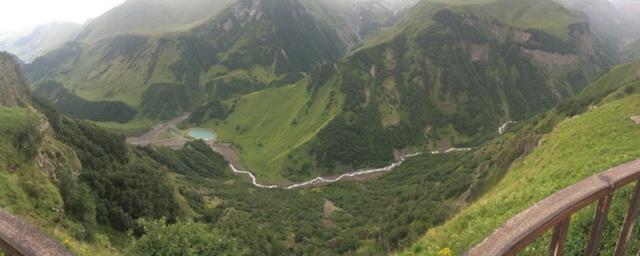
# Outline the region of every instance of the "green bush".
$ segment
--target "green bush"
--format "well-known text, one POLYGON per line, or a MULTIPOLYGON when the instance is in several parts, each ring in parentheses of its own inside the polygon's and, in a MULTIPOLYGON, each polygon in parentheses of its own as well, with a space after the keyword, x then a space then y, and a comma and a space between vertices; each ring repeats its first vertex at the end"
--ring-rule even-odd
POLYGON ((200 255, 235 256, 246 255, 245 251, 241 250, 236 241, 230 238, 225 234, 219 230, 211 229, 208 225, 204 224, 185 221, 179 221, 174 224, 168 225, 164 219, 153 221, 140 220, 138 223, 144 228, 144 234, 139 239, 135 239, 127 251, 127 255, 145 255, 162 256, 181 255, 185 256, 200 255))

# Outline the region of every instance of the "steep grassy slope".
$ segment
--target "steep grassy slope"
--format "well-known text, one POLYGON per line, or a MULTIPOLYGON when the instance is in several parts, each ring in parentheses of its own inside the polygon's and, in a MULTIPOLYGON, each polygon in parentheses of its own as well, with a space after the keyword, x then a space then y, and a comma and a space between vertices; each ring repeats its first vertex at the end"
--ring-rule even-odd
POLYGON ((580 93, 579 98, 585 99, 596 98, 599 96, 613 92, 626 85, 631 85, 640 81, 640 62, 636 62, 623 65, 615 66, 608 72, 588 86, 580 93))
MULTIPOLYGON (((626 96, 638 90, 638 85, 632 85, 634 89, 622 89, 603 100, 596 108, 592 108, 585 113, 565 120, 559 123, 550 134, 544 136, 535 150, 523 159, 514 163, 504 178, 486 194, 444 225, 429 231, 422 240, 405 253, 409 255, 432 255, 444 248, 451 248, 455 254, 460 254, 483 239, 508 219, 536 202, 569 185, 614 166, 640 157, 640 127, 629 118, 638 115, 640 109, 640 95, 626 96)), ((590 207, 575 217, 570 236, 568 255, 577 255, 583 250, 593 211, 590 207)), ((620 195, 610 215, 605 244, 605 255, 610 253, 626 207, 628 191, 620 195)), ((546 237, 527 251, 525 255, 536 255, 546 251, 546 237)), ((634 239, 633 247, 638 247, 638 241, 634 239)))
POLYGON ((261 176, 269 178, 276 178, 282 175, 293 156, 291 152, 302 147, 310 140, 315 137, 319 130, 332 120, 342 108, 343 96, 335 86, 325 86, 318 88, 312 88, 309 79, 304 79, 294 85, 260 91, 232 100, 226 104, 231 105, 232 111, 226 119, 209 124, 218 134, 221 140, 231 142, 238 147, 242 156, 242 163, 252 170, 259 171, 261 176))
POLYGON ((178 51, 175 42, 169 42, 165 43, 140 36, 128 35, 122 35, 97 43, 94 47, 89 49, 82 43, 72 42, 36 60, 30 65, 26 66, 25 71, 33 82, 50 79, 60 81, 77 95, 86 99, 95 101, 102 100, 117 100, 136 108, 140 107, 142 95, 151 84, 176 80, 170 70, 170 64, 178 59, 178 51))
POLYGON ((79 97, 72 93, 62 85, 56 82, 50 81, 37 84, 34 94, 50 101, 61 111, 75 118, 84 119, 88 119, 96 121, 114 121, 120 123, 125 123, 131 121, 138 112, 122 102, 112 102, 108 101, 92 102, 79 97))

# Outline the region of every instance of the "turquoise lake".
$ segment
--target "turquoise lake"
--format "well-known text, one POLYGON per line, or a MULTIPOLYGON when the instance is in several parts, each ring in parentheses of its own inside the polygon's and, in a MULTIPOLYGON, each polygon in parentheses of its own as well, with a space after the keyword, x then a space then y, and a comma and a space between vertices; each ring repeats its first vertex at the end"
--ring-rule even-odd
POLYGON ((198 139, 206 141, 210 141, 215 140, 216 136, 217 135, 210 130, 201 128, 196 128, 192 129, 189 129, 187 133, 189 134, 187 135, 195 139, 198 139))

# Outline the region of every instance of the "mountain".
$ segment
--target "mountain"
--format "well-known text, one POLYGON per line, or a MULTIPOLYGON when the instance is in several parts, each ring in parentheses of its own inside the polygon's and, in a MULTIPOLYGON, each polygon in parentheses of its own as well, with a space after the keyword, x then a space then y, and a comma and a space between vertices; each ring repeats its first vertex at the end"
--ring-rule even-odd
POLYGON ((76 36, 82 25, 74 23, 60 23, 52 23, 38 26, 35 28, 28 34, 12 42, 5 50, 9 51, 18 56, 26 62, 31 62, 36 58, 49 52, 50 51, 59 47, 76 36))
POLYGON ((626 15, 624 8, 611 1, 605 0, 560 0, 561 3, 570 9, 579 11, 583 15, 585 15, 593 29, 605 40, 610 40, 614 44, 620 47, 640 38, 640 28, 637 24, 638 19, 626 15))
POLYGON ((496 136, 497 128, 509 120, 523 120, 552 108, 564 99, 577 95, 586 85, 618 60, 616 50, 600 38, 583 19, 554 1, 493 1, 486 3, 459 3, 448 5, 440 2, 422 1, 408 13, 406 17, 372 43, 356 50, 335 65, 328 65, 315 69, 306 80, 302 80, 288 90, 267 90, 243 97, 207 105, 193 113, 194 125, 204 125, 220 132, 221 139, 235 144, 246 167, 265 180, 299 180, 317 175, 334 175, 359 168, 383 166, 392 161, 398 152, 443 150, 452 147, 476 146, 496 136), (273 111, 251 119, 251 110, 274 109, 273 111), (275 111, 277 103, 295 112, 275 111), (202 113, 226 113, 202 118, 202 113), (292 92, 306 88, 307 94, 297 94, 292 92))
MULTIPOLYGON (((428 228, 443 222, 457 207, 457 198, 474 184, 467 182, 474 174, 474 163, 491 155, 503 155, 490 151, 473 156, 461 154, 419 156, 408 161, 395 172, 379 179, 361 183, 351 182, 310 190, 262 190, 256 194, 256 188, 231 172, 223 158, 202 142, 195 141, 178 150, 160 147, 134 147, 126 145, 123 137, 105 131, 90 123, 70 118, 58 112, 43 99, 34 97, 27 101, 29 108, 0 106, 0 177, 0 207, 33 223, 78 255, 146 255, 159 252, 182 255, 187 253, 226 255, 249 255, 256 251, 266 255, 328 255, 361 253, 370 254, 389 253, 413 241, 428 228), (433 190, 424 190, 425 185, 433 190)), ((305 96, 306 87, 269 88, 270 95, 282 95, 277 90, 283 90, 299 99, 305 96)), ((318 93, 318 98, 332 100, 331 92, 323 87, 318 93)), ((1 76, 20 77, 17 71, 5 70, 3 65, 1 76)), ((18 66, 14 61, 7 60, 11 67, 18 66)), ((270 100, 259 97, 247 101, 270 100)), ((293 107, 304 109, 304 103, 293 107)), ((27 84, 20 84, 25 92, 27 84)))
POLYGON ((25 70, 32 81, 37 82, 53 80, 62 84, 74 94, 89 101, 115 101, 124 103, 138 111, 146 118, 165 119, 196 108, 206 101, 215 98, 227 99, 234 95, 243 94, 273 85, 295 82, 314 65, 334 62, 346 51, 346 47, 338 39, 337 32, 329 25, 321 22, 308 12, 302 4, 295 0, 260 1, 254 0, 245 0, 236 2, 219 15, 207 20, 187 31, 158 36, 122 34, 94 42, 71 42, 26 66, 25 70))
POLYGON ((20 65, 15 60, 10 54, 4 52, 0 52, 0 105, 11 107, 24 106, 26 105, 28 97, 28 89, 26 79, 23 77, 20 65))
POLYGON ((390 27, 393 23, 399 19, 407 8, 414 5, 417 1, 400 0, 396 1, 376 0, 350 0, 346 1, 326 0, 320 0, 316 1, 308 0, 304 0, 300 2, 315 16, 336 28, 340 39, 346 45, 349 50, 357 46, 368 37, 380 33, 382 29, 390 27))
MULTIPOLYGON (((593 0, 597 9, 550 0, 424 0, 411 7, 412 1, 242 0, 216 5, 203 1, 159 2, 139 1, 130 1, 89 23, 77 38, 24 66, 32 88, 21 75, 18 63, 6 54, 0 54, 0 207, 36 225, 78 255, 372 255, 400 253, 414 255, 461 254, 517 212, 569 184, 617 164, 640 157, 637 112, 640 107, 639 62, 619 66, 620 30, 603 31, 606 26, 624 26, 614 20, 592 20, 594 15, 605 15, 610 5, 593 0), (186 134, 189 128, 209 128, 237 154, 224 154, 235 162, 233 166, 212 149, 216 142, 189 141, 181 148, 127 145, 124 137, 101 127, 130 131, 184 114, 192 113, 182 124, 162 123, 156 127, 174 128, 160 137, 186 134), (348 172, 390 166, 396 167, 388 172, 347 177, 339 182, 292 189, 264 189, 254 183, 283 186, 317 177, 334 177, 348 172), (238 169, 252 172, 254 180, 237 174, 238 169)), ((589 230, 592 211, 578 214, 572 232, 589 230)), ((571 236, 569 253, 580 254, 585 237, 571 236)), ((533 256, 547 252, 545 239, 529 251, 533 256)), ((617 199, 610 216, 622 216, 626 210, 617 199)), ((616 230, 606 230, 605 246, 614 243, 616 230)), ((628 190, 616 198, 628 199, 628 190)))
MULTIPOLYGON (((416 244, 407 250, 403 255, 433 255, 441 251, 450 251, 456 254, 461 254, 482 240, 497 228, 519 212, 559 190, 612 167, 640 158, 639 144, 640 127, 632 118, 638 115, 640 107, 640 91, 639 62, 618 66, 590 85, 578 99, 562 104, 552 111, 523 125, 524 128, 510 136, 513 141, 525 137, 533 137, 537 143, 531 153, 515 161, 496 185, 488 192, 476 200, 445 224, 430 231, 416 244)), ((615 227, 619 226, 626 212, 630 190, 626 190, 616 195, 609 213, 608 227, 603 235, 601 254, 612 255, 618 231, 615 227)), ((567 250, 567 255, 578 255, 583 253, 586 237, 577 234, 587 234, 590 226, 593 214, 592 210, 584 210, 573 216, 567 250)), ((544 238, 527 248, 527 253, 534 255, 545 254, 548 250, 548 238, 544 238)), ((632 243, 634 252, 638 247, 638 237, 634 236, 632 243)))
POLYGON ((160 34, 172 31, 177 31, 186 30, 215 15, 229 6, 234 0, 185 0, 181 1, 175 0, 127 0, 127 1, 85 24, 78 36, 75 39, 79 41, 88 41, 92 42, 122 34, 160 34))

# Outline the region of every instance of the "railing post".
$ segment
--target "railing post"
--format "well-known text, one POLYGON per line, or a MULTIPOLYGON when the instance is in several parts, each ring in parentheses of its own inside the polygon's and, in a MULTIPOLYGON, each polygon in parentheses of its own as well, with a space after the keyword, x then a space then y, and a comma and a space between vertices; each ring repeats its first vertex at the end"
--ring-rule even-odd
POLYGON ((625 217, 622 229, 620 233, 617 245, 614 254, 616 256, 624 256, 627 248, 627 244, 630 238, 636 218, 637 218, 640 207, 640 181, 637 181, 636 184, 635 189, 632 195, 627 214, 625 217))
POLYGON ((554 228, 553 235, 550 248, 550 256, 563 256, 564 252, 571 216, 567 216, 566 218, 554 228))
POLYGON ((590 234, 590 236, 584 256, 596 256, 599 250, 600 244, 602 238, 602 234, 606 225, 608 213, 613 196, 613 192, 605 197, 600 199, 596 210, 593 225, 590 234))

